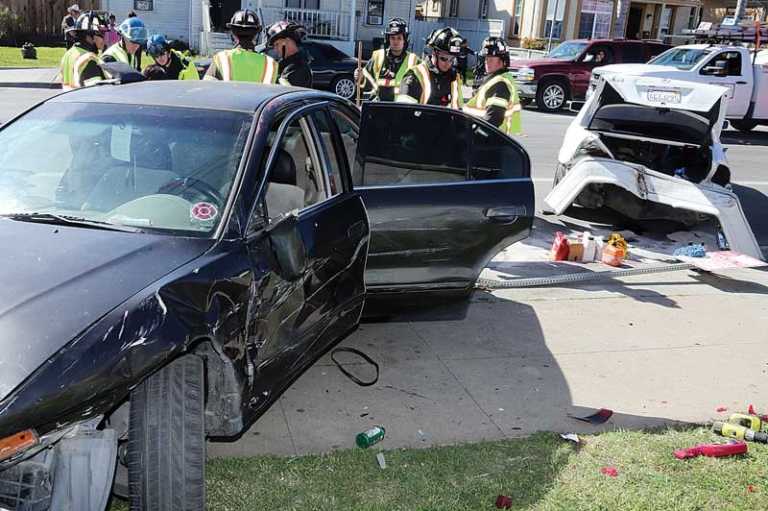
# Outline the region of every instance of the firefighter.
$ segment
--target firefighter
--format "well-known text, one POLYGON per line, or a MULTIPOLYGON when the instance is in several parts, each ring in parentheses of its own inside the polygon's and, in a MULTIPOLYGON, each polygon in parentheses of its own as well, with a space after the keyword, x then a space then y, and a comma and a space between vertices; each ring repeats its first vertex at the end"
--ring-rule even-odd
POLYGON ((74 25, 68 28, 69 32, 73 37, 74 44, 63 56, 60 65, 60 72, 62 79, 62 90, 69 90, 95 84, 105 78, 99 63, 98 53, 104 44, 102 29, 104 25, 94 11, 87 11, 79 16, 74 25))
POLYGON ((152 35, 147 42, 147 53, 153 58, 155 63, 147 67, 144 71, 144 76, 150 80, 199 80, 199 75, 195 66, 191 61, 178 51, 170 49, 168 41, 163 35, 152 35))
POLYGON ((102 56, 102 61, 106 63, 117 62, 125 63, 135 69, 136 71, 141 72, 141 53, 142 47, 147 43, 147 31, 143 22, 137 17, 129 17, 120 24, 117 30, 121 37, 119 41, 108 48, 102 56))
POLYGON ((459 110, 463 106, 462 85, 462 80, 456 69, 456 62, 462 51, 462 45, 463 40, 459 33, 454 29, 447 27, 432 32, 427 40, 427 47, 431 49, 431 54, 426 61, 415 66, 406 73, 401 83, 399 92, 396 97, 396 101, 406 103, 448 106, 459 110))
MULTIPOLYGON (((400 89, 400 85, 407 71, 421 62, 416 54, 408 51, 409 39, 408 27, 406 21, 401 18, 392 18, 383 32, 384 40, 384 47, 374 52, 362 72, 363 84, 363 90, 372 100, 385 101, 394 101, 400 89)), ((360 83, 361 79, 356 69, 355 74, 356 82, 360 83)))
POLYGON ((241 10, 234 14, 227 26, 231 31, 235 44, 234 49, 221 51, 215 54, 204 79, 209 80, 240 81, 253 82, 267 84, 276 84, 278 79, 278 65, 271 57, 255 51, 254 38, 263 31, 258 17, 254 11, 248 10, 241 10))
POLYGON ((280 21, 271 25, 267 31, 267 47, 274 49, 278 57, 278 84, 312 88, 312 73, 307 54, 300 45, 307 35, 306 30, 303 26, 293 21, 280 21))
POLYGON ((508 70, 510 58, 509 46, 502 38, 490 37, 483 41, 480 53, 484 60, 486 75, 479 87, 475 96, 471 98, 465 107, 464 111, 481 118, 496 126, 508 135, 521 134, 521 106, 512 74, 508 70))

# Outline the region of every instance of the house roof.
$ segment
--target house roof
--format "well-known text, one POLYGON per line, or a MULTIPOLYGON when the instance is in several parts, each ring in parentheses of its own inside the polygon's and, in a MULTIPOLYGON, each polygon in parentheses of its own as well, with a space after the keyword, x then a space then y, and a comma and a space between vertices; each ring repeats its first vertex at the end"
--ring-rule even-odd
POLYGON ((267 100, 289 92, 310 92, 302 89, 272 85, 264 85, 241 82, 167 80, 169 81, 152 81, 121 85, 105 85, 82 88, 56 96, 48 101, 59 102, 80 102, 164 106, 239 111, 252 113, 267 100))

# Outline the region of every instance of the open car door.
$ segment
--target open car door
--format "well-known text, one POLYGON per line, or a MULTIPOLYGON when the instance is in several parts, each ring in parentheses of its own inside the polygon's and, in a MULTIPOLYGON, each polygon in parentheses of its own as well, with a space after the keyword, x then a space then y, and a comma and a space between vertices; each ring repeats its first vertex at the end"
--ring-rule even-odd
POLYGON ((522 146, 489 124, 462 112, 446 108, 388 103, 365 103, 362 108, 359 140, 353 178, 355 189, 361 193, 368 212, 372 232, 366 274, 368 292, 388 292, 446 290, 469 291, 488 261, 507 246, 528 236, 534 215, 534 193, 530 173, 530 160, 522 146))

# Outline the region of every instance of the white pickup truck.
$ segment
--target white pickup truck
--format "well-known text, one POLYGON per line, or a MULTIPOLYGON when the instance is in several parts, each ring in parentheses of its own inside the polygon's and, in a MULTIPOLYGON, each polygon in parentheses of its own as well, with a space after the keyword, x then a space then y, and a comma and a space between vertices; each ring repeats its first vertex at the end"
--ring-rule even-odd
MULTIPOLYGON (((619 64, 600 67, 593 70, 587 98, 594 89, 600 77, 615 74, 630 76, 653 77, 723 86, 727 88, 726 99, 726 117, 737 130, 749 131, 759 124, 768 124, 768 50, 763 50, 756 53, 742 46, 713 44, 695 44, 675 47, 657 56, 646 64, 619 64)), ((667 100, 672 104, 681 100, 671 94, 667 100)))

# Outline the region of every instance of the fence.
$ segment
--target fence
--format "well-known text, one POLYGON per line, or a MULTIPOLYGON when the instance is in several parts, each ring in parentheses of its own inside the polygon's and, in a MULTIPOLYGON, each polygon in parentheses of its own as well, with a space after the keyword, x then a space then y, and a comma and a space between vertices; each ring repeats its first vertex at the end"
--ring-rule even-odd
POLYGON ((412 51, 418 53, 422 53, 424 48, 426 39, 432 31, 446 26, 450 26, 456 29, 467 39, 469 47, 473 49, 478 49, 485 38, 490 36, 501 37, 505 37, 504 28, 504 21, 496 19, 487 19, 483 20, 459 18, 427 18, 424 20, 416 20, 412 25, 410 38, 412 51))
MULTIPOLYGON (((45 38, 49 37, 63 40, 61 29, 61 21, 67 14, 66 10, 75 0, 0 0, 0 5, 7 7, 21 18, 18 33, 28 37, 40 37, 45 38)), ((99 8, 99 0, 77 0, 82 11, 99 8)))
POLYGON ((289 8, 262 8, 261 13, 263 17, 262 23, 266 26, 274 22, 282 20, 290 20, 302 24, 307 30, 308 37, 315 39, 342 40, 350 40, 350 12, 341 11, 289 8))

